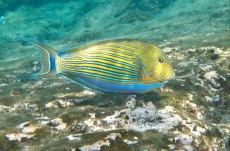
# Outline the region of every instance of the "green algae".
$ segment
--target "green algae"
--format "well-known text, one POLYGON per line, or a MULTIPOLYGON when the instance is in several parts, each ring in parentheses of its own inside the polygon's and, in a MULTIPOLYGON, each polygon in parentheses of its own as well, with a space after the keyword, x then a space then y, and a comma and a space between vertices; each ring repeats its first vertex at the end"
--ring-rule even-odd
POLYGON ((18 142, 9 142, 5 137, 1 136, 0 136, 0 149, 4 151, 14 150, 18 150, 23 148, 19 146, 18 142))
POLYGON ((46 126, 36 129, 34 133, 36 134, 36 139, 43 139, 48 136, 49 136, 50 132, 50 130, 48 126, 46 126))
POLYGON ((147 149, 147 150, 152 148, 159 149, 168 149, 168 145, 171 143, 170 138, 173 136, 170 134, 165 134, 160 132, 154 131, 147 131, 143 134, 139 133, 140 132, 131 131, 117 130, 119 131, 106 132, 100 133, 87 134, 83 136, 82 135, 82 140, 84 143, 85 144, 91 144, 95 142, 95 140, 102 140, 110 133, 117 133, 121 134, 122 138, 119 137, 114 140, 110 140, 110 144, 111 143, 109 147, 103 147, 100 149, 105 150, 129 150, 127 151, 140 150, 147 149), (127 144, 122 140, 127 139, 133 140, 132 139, 135 137, 137 137, 139 141, 137 143, 130 145, 127 144), (142 137, 145 136, 145 138, 142 137))
POLYGON ((3 115, 5 116, 1 119, 5 122, 1 122, 1 127, 4 127, 4 131, 8 130, 9 131, 13 131, 18 124, 19 126, 19 124, 24 122, 25 121, 32 120, 34 117, 30 114, 26 113, 28 114, 22 114, 16 115, 18 114, 11 114, 13 115, 9 114, 10 115, 6 114, 4 114, 6 115, 2 114, 3 115))
POLYGON ((172 140, 173 136, 170 133, 166 134, 165 134, 161 132, 147 131, 146 133, 145 131, 146 138, 142 140, 143 146, 146 146, 146 149, 149 149, 154 148, 159 150, 162 149, 169 149, 168 145, 172 143, 170 140, 170 137, 172 140))
POLYGON ((216 138, 223 138, 223 134, 219 131, 219 129, 213 126, 214 127, 212 127, 208 129, 205 130, 207 131, 203 134, 206 135, 209 139, 216 138))
POLYGON ((84 116, 87 116, 85 113, 76 109, 72 109, 68 111, 61 114, 63 115, 59 116, 63 119, 63 122, 68 124, 68 125, 72 124, 75 120, 79 121, 84 120, 84 116))
POLYGON ((36 151, 42 151, 47 150, 51 151, 64 150, 68 150, 74 147, 74 144, 77 144, 75 143, 70 142, 66 139, 57 139, 59 140, 52 139, 54 140, 49 143, 43 146, 34 148, 33 150, 36 151))

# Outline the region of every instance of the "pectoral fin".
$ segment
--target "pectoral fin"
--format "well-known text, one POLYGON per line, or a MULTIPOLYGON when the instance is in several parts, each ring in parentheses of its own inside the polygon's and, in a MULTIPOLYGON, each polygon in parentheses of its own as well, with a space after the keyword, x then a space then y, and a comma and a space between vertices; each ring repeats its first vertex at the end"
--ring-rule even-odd
POLYGON ((139 81, 143 83, 147 83, 145 84, 150 83, 158 83, 158 82, 155 78, 150 76, 147 72, 142 62, 140 61, 142 60, 138 60, 137 64, 136 62, 138 70, 139 74, 138 72, 139 76, 139 81))

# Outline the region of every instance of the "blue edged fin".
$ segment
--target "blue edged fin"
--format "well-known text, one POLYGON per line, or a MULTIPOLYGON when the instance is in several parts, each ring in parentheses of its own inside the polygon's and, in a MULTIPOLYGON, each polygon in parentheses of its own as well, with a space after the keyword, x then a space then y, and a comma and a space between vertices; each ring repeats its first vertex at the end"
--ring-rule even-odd
POLYGON ((58 57, 57 51, 56 53, 55 50, 37 41, 25 38, 17 38, 17 40, 25 41, 30 43, 38 47, 38 49, 41 55, 40 64, 41 64, 40 71, 37 73, 26 75, 17 76, 20 78, 33 78, 31 79, 43 78, 56 75, 58 74, 56 67, 56 60, 58 57))

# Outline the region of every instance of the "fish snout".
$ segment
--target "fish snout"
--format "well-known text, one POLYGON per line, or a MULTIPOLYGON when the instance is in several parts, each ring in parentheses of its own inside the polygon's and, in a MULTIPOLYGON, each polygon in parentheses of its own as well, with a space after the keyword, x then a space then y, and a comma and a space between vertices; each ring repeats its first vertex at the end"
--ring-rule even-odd
POLYGON ((171 69, 171 71, 169 75, 168 75, 166 79, 167 81, 173 79, 175 77, 175 73, 173 69, 171 69))
POLYGON ((170 77, 169 76, 169 80, 174 78, 175 77, 175 73, 172 69, 172 73, 170 77))

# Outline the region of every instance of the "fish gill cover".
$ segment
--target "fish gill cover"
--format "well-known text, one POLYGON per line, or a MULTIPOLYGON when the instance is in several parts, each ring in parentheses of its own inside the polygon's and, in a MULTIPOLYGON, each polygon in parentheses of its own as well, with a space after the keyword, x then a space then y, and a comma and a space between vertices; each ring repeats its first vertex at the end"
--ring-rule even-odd
POLYGON ((230 104, 230 62, 230 5, 229 0, 192 0, 188 1, 178 0, 124 0, 109 1, 105 0, 67 1, 62 0, 48 1, 10 0, 6 1, 2 0, 0 4, 0 118, 0 150, 101 150, 217 150, 229 150, 230 104), (37 80, 19 79, 15 76, 25 73, 36 73, 41 69, 36 48, 25 42, 15 41, 19 37, 34 39, 53 48, 58 52, 93 42, 111 39, 132 39, 148 41, 157 45, 169 56, 176 74, 175 78, 166 85, 147 94, 139 94, 135 96, 126 94, 110 94, 94 92, 71 82, 65 78, 58 76, 37 80))

